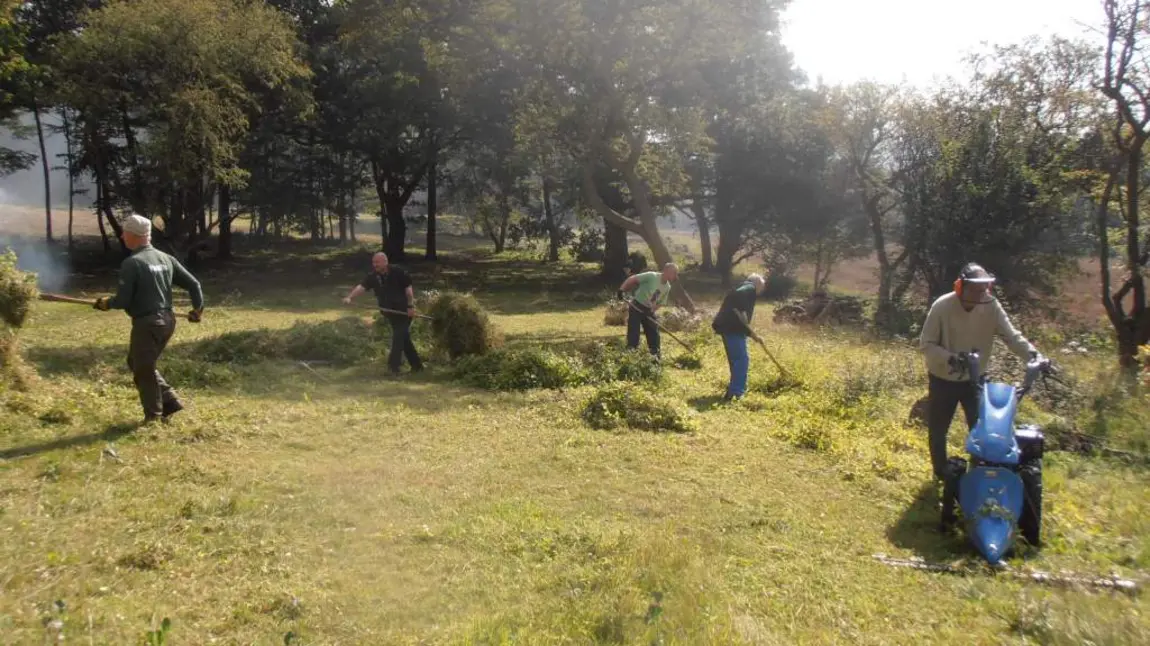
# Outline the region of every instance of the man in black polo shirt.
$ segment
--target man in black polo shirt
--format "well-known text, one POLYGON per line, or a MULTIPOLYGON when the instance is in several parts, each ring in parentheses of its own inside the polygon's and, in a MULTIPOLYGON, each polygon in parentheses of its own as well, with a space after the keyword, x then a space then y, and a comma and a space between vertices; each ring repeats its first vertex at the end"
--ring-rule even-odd
POLYGON ((394 374, 400 373, 401 360, 405 355, 414 373, 423 369, 423 364, 410 337, 410 326, 415 315, 413 290, 410 276, 403 269, 389 265, 386 253, 378 252, 372 256, 373 272, 369 273, 342 301, 350 305, 353 299, 368 290, 374 291, 379 308, 408 312, 406 316, 397 314, 383 314, 390 324, 392 331, 392 341, 388 361, 389 370, 394 374))

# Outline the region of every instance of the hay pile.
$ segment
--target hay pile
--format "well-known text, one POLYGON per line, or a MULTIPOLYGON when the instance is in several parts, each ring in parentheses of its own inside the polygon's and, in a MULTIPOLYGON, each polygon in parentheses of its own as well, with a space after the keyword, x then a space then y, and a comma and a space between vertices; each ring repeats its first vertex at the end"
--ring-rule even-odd
POLYGON ((613 298, 607 302, 604 318, 604 324, 607 326, 622 326, 626 325, 629 308, 627 302, 613 298))
POLYGON ((437 294, 431 301, 424 312, 433 318, 431 325, 433 337, 437 346, 445 351, 452 360, 471 355, 484 355, 502 345, 502 337, 486 312, 473 296, 451 292, 437 294))
POLYGON ((28 388, 31 377, 31 373, 20 357, 18 342, 18 331, 28 319, 34 301, 38 298, 37 278, 34 273, 21 271, 17 267, 17 259, 14 253, 10 250, 0 256, 0 344, 0 392, 9 388, 24 390, 28 388))
POLYGON ((661 325, 667 330, 673 333, 682 332, 695 332, 705 323, 709 324, 713 317, 712 313, 700 309, 693 314, 684 308, 676 306, 662 311, 657 317, 661 325))

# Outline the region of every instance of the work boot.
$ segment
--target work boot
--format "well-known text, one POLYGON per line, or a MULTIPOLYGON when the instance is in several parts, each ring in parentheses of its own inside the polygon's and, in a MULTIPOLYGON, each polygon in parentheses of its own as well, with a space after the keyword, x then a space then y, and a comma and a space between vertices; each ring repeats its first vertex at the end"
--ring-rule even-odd
POLYGON ((168 401, 163 402, 162 411, 162 415, 165 419, 183 410, 184 407, 180 401, 176 399, 173 399, 168 401))

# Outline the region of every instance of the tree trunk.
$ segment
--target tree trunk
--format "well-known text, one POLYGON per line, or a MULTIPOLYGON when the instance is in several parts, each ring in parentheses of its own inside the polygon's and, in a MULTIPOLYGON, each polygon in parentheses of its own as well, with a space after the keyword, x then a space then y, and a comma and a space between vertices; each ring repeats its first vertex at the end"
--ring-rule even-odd
POLYGON ((730 200, 729 182, 721 181, 717 184, 716 190, 714 219, 717 224, 719 236, 716 263, 716 270, 719 274, 722 287, 727 288, 731 287, 731 281, 735 256, 741 243, 741 223, 733 221, 732 214, 733 208, 730 200))
POLYGON ((433 154, 431 163, 428 171, 426 240, 425 259, 431 261, 437 261, 437 232, 436 228, 437 220, 437 192, 438 158, 437 154, 433 154))
POLYGON ((357 209, 355 202, 355 190, 351 189, 348 194, 349 214, 348 212, 350 238, 353 243, 357 241, 356 235, 357 209))
POLYGON ((604 255, 602 275, 604 279, 611 283, 620 282, 625 278, 624 267, 628 259, 629 252, 628 245, 627 230, 605 219, 604 224, 604 255))
POLYGON ((816 245, 815 262, 813 286, 813 291, 818 291, 822 288, 823 276, 822 278, 823 264, 823 250, 824 244, 821 239, 816 245))
POLYGON ((103 219, 102 203, 103 199, 102 194, 102 185, 97 181, 96 190, 96 214, 98 226, 101 236, 104 252, 107 253, 111 251, 111 249, 103 219))
POLYGON ((545 219, 545 223, 549 237, 548 262, 559 262, 559 249, 560 243, 559 226, 555 219, 551 197, 551 181, 548 175, 544 175, 542 179, 542 189, 543 193, 542 197, 545 219))
POLYGON ((224 183, 219 186, 218 242, 217 257, 222 260, 230 260, 232 256, 232 219, 230 211, 230 187, 224 183))
POLYGON ((697 198, 692 201, 691 209, 699 231, 702 257, 702 262, 701 269, 705 271, 712 271, 714 268, 713 257, 709 227, 710 225, 706 212, 701 200, 697 198))
POLYGON ((133 209, 142 214, 146 211, 143 202, 144 198, 143 179, 139 168, 136 138, 129 119, 126 102, 122 100, 120 105, 121 115, 121 122, 126 144, 129 162, 131 166, 133 182, 131 201, 133 209))
POLYGON ((341 188, 338 192, 337 203, 339 230, 339 242, 341 246, 346 244, 347 238, 348 213, 346 199, 346 194, 341 188))
POLYGON ((109 185, 108 171, 105 165, 102 144, 96 137, 92 136, 91 140, 96 150, 95 160, 93 166, 97 181, 99 192, 97 203, 98 217, 105 217, 114 235, 120 242, 122 255, 126 257, 131 252, 124 243, 122 237, 122 229, 116 221, 111 208, 111 195, 109 185))
POLYGON ((53 230, 51 202, 50 175, 50 163, 47 156, 45 143, 43 133, 43 127, 37 102, 34 97, 32 100, 32 109, 38 138, 44 181, 46 221, 46 238, 49 243, 53 242, 53 230))
POLYGON ((406 231, 407 226, 403 216, 404 204, 393 197, 386 202, 384 210, 387 223, 388 234, 385 243, 384 250, 391 261, 402 262, 404 258, 406 231))
POLYGON ((717 252, 717 262, 716 269, 720 276, 721 284, 724 288, 730 287, 735 255, 738 251, 740 235, 735 230, 734 224, 720 220, 719 227, 720 236, 717 252))
POLYGON ((68 179, 68 247, 71 251, 74 247, 73 227, 74 217, 74 199, 75 193, 73 167, 73 147, 72 138, 68 116, 67 109, 62 109, 61 114, 66 146, 65 156, 66 160, 68 179))

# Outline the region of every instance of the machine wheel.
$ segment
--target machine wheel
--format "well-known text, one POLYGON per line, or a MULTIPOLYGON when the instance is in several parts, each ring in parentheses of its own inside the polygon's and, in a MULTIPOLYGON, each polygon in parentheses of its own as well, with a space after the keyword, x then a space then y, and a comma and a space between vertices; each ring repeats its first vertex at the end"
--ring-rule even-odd
POLYGON ((1042 459, 1038 458, 1030 461, 1021 468, 1019 473, 1024 486, 1024 496, 1023 507, 1018 526, 1023 537, 1030 545, 1036 548, 1041 547, 1042 488, 1042 459))
POLYGON ((948 460, 947 469, 944 477, 941 522, 941 528, 945 531, 949 530, 957 521, 956 509, 958 502, 959 483, 967 468, 967 463, 964 459, 955 457, 948 460))

